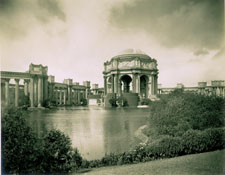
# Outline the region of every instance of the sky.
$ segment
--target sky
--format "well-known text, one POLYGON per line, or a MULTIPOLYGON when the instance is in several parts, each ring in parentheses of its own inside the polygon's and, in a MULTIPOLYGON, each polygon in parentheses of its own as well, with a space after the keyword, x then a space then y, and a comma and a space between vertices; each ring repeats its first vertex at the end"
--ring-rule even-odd
POLYGON ((98 83, 100 87, 103 87, 103 78, 104 62, 110 59, 122 50, 129 48, 135 48, 140 49, 151 57, 157 60, 159 72, 158 81, 164 87, 175 87, 177 83, 182 83, 186 86, 197 86, 198 81, 225 80, 225 58, 224 35, 224 0, 112 0, 16 0, 0 0, 0 48, 1 70, 8 71, 24 72, 28 70, 30 63, 48 66, 48 75, 54 75, 57 82, 61 82, 66 78, 72 78, 74 82, 91 81, 91 84, 98 83))

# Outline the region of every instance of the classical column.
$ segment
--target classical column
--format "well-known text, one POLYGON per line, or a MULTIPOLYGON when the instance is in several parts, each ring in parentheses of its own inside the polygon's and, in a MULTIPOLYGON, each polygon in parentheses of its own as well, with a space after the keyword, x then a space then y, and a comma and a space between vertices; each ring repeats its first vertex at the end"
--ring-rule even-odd
POLYGON ((68 104, 71 105, 71 87, 72 86, 68 85, 68 104))
POLYGON ((155 80, 154 83, 155 84, 154 87, 154 95, 157 95, 158 85, 158 78, 156 74, 154 80, 155 80))
POLYGON ((112 93, 115 93, 114 88, 114 74, 112 74, 111 79, 111 83, 112 93))
POLYGON ((132 83, 133 87, 132 85, 133 91, 135 94, 136 92, 136 76, 137 75, 133 74, 132 79, 132 83))
POLYGON ((15 84, 16 82, 15 87, 15 107, 18 107, 19 105, 19 83, 20 79, 15 79, 15 84))
POLYGON ((78 97, 78 103, 80 106, 80 91, 78 89, 78 95, 77 93, 78 97))
POLYGON ((43 80, 44 86, 43 84, 43 89, 44 93, 43 94, 43 98, 44 100, 49 99, 48 88, 49 87, 48 84, 48 77, 44 77, 43 80))
POLYGON ((10 79, 5 79, 5 97, 6 105, 9 105, 9 83, 10 79))
POLYGON ((29 84, 30 90, 29 88, 30 102, 30 107, 34 107, 34 80, 35 79, 31 78, 29 84))
POLYGON ((136 76, 136 94, 137 92, 140 96, 140 75, 138 73, 136 76))
POLYGON ((66 89, 64 89, 64 105, 66 105, 66 89))
POLYGON ((151 75, 151 95, 154 95, 155 87, 154 89, 155 83, 154 75, 151 75))
POLYGON ((115 74, 114 77, 114 92, 117 93, 118 93, 118 74, 115 74))
POLYGON ((24 79, 24 95, 27 96, 28 94, 28 87, 29 79, 24 79))
POLYGON ((42 97, 43 93, 43 87, 42 89, 43 85, 43 79, 40 77, 38 77, 38 107, 41 107, 42 105, 42 98, 43 96, 42 97))
POLYGON ((107 93, 107 78, 108 77, 104 76, 104 95, 108 94, 107 93))
POLYGON ((61 88, 59 88, 59 104, 62 105, 62 93, 63 93, 61 88))

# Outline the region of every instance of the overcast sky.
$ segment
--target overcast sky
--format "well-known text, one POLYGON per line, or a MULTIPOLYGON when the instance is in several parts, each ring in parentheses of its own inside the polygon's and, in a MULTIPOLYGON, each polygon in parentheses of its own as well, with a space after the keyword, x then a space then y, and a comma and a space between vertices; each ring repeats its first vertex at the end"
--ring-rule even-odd
POLYGON ((136 48, 140 49, 152 57, 157 59, 159 71, 159 82, 164 87, 174 87, 178 83, 184 83, 185 86, 196 86, 198 81, 225 80, 225 60, 224 37, 224 0, 112 0, 30 0, 0 0, 0 46, 1 70, 23 72, 28 70, 30 63, 37 64, 48 65, 48 75, 55 75, 56 81, 62 82, 64 78, 72 78, 74 82, 82 82, 86 80, 91 81, 91 84, 96 83, 103 87, 103 63, 122 50, 129 48, 136 48))

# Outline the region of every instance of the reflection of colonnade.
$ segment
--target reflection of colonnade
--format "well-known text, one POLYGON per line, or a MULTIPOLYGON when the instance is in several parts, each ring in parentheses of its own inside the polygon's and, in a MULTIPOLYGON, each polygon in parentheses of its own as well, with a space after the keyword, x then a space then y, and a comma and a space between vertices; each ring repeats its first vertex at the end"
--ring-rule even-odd
POLYGON ((2 101, 6 105, 13 104, 17 107, 23 104, 24 97, 29 98, 29 103, 30 107, 42 107, 46 101, 57 101, 57 104, 68 105, 76 104, 79 105, 83 99, 87 99, 88 95, 90 92, 90 82, 88 81, 83 82, 83 85, 79 85, 79 83, 73 83, 72 79, 65 79, 63 83, 58 83, 54 81, 54 76, 48 76, 47 74, 48 68, 41 65, 30 64, 29 71, 25 72, 11 72, 1 71, 1 81, 2 101), (15 86, 12 85, 13 81, 14 79, 15 86), (24 80, 22 85, 21 80, 24 80), (11 99, 14 98, 14 100, 11 99))

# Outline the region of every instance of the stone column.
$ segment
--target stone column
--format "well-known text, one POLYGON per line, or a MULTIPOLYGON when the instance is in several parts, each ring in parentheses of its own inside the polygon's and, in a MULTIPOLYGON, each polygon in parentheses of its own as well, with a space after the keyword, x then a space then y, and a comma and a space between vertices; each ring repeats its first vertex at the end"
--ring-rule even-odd
POLYGON ((154 75, 151 75, 151 95, 154 95, 155 87, 154 89, 155 83, 154 75))
POLYGON ((72 86, 68 85, 68 104, 71 105, 71 87, 72 86))
POLYGON ((18 107, 19 105, 19 83, 20 79, 15 79, 15 84, 16 82, 15 87, 15 107, 18 107))
POLYGON ((30 88, 29 92, 30 98, 30 107, 34 107, 34 80, 35 79, 31 78, 29 84, 30 88))
POLYGON ((43 95, 43 87, 42 89, 43 85, 43 81, 42 77, 39 77, 38 80, 38 107, 42 107, 43 95))
POLYGON ((137 92, 140 96, 140 75, 138 73, 136 76, 136 94, 137 92))
POLYGON ((115 74, 114 77, 114 92, 117 93, 118 93, 118 74, 115 74))
POLYGON ((155 80, 154 83, 155 84, 154 87, 154 95, 157 95, 158 85, 158 78, 156 74, 154 80, 155 80))
POLYGON ((28 87, 29 79, 24 79, 24 95, 27 96, 28 96, 28 87))
POLYGON ((111 77, 111 83, 112 93, 115 93, 114 86, 114 74, 112 74, 111 77))
POLYGON ((132 79, 132 83, 133 87, 131 88, 133 88, 133 92, 136 93, 136 76, 137 75, 133 74, 132 79))
POLYGON ((78 97, 78 103, 80 106, 80 91, 78 89, 78 95, 77 93, 78 97))
POLYGON ((104 76, 104 95, 108 94, 107 93, 107 78, 108 77, 104 76))
POLYGON ((10 79, 5 79, 5 97, 6 105, 9 105, 9 83, 10 79))
POLYGON ((44 93, 43 94, 43 98, 44 100, 49 99, 48 88, 49 87, 48 84, 48 77, 44 77, 43 80, 44 84, 43 87, 44 93))
POLYGON ((61 88, 59 88, 59 104, 62 105, 62 93, 63 93, 61 88))
POLYGON ((37 105, 37 103, 38 99, 37 101, 38 97, 38 90, 37 79, 35 76, 34 83, 34 105, 36 108, 37 105))
POLYGON ((66 105, 66 89, 64 89, 64 105, 66 105))

